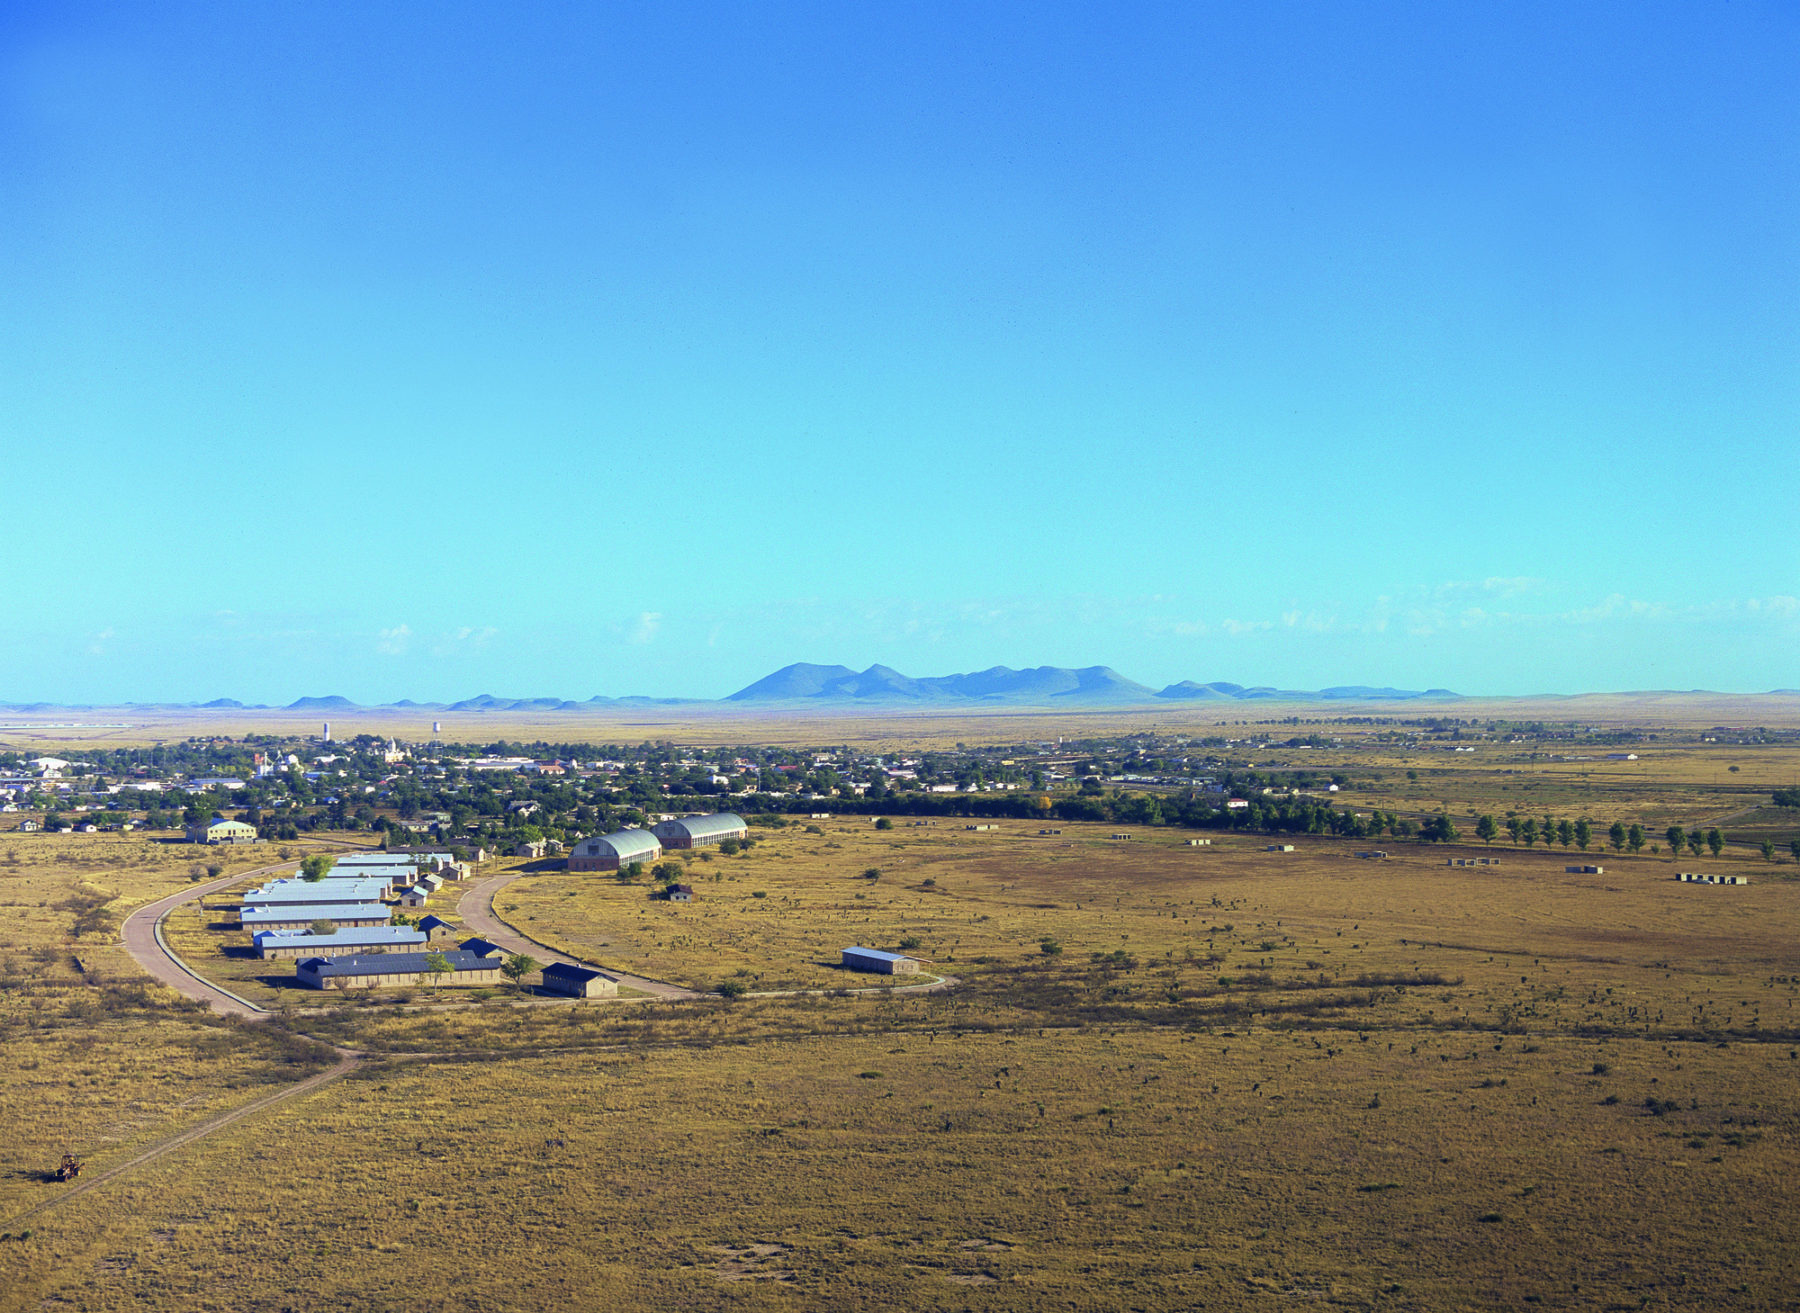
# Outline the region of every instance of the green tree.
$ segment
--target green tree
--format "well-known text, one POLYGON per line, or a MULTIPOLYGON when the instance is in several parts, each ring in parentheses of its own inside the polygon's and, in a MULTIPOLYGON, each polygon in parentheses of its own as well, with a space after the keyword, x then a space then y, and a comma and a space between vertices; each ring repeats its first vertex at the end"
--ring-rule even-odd
POLYGON ((322 880, 335 864, 335 857, 328 854, 314 854, 303 859, 300 865, 300 878, 309 882, 316 882, 322 880))
POLYGON ((1796 860, 1800 860, 1800 839, 1796 839, 1790 842, 1790 851, 1796 860))
POLYGON ((540 969, 540 963, 525 953, 516 953, 506 957, 500 967, 501 973, 514 983, 515 989, 522 989, 522 981, 525 976, 540 969))
POLYGON ((1724 838, 1721 832, 1716 826, 1707 831, 1706 843, 1713 857, 1717 858, 1721 853, 1724 846, 1724 838))
POLYGON ((1538 822, 1533 818, 1524 818, 1521 827, 1521 832, 1525 846, 1529 847, 1535 844, 1538 833, 1538 822))
POLYGON ((746 987, 740 982, 733 980, 727 980, 718 985, 715 992, 727 999, 735 999, 746 993, 746 987))
POLYGON ((1705 837, 1702 831, 1697 828, 1688 832, 1686 836, 1687 847, 1693 856, 1699 857, 1705 842, 1705 837))
POLYGON ((1774 862, 1776 849, 1774 840, 1765 838, 1761 844, 1761 853, 1765 862, 1774 862))
POLYGON ((1665 838, 1669 846, 1672 856, 1678 857, 1686 841, 1686 836, 1682 827, 1678 825, 1670 825, 1666 831, 1665 838))
POLYGON ((1552 847, 1557 838, 1557 826, 1554 818, 1547 815, 1543 819, 1540 827, 1543 843, 1546 848, 1552 847))
POLYGON ((879 830, 890 830, 894 827, 891 819, 886 816, 876 819, 875 828, 879 830))
POLYGON ((1630 828, 1627 835, 1627 845, 1634 854, 1641 850, 1647 839, 1646 833, 1641 824, 1633 823, 1630 828))
POLYGON ((1608 834, 1610 845, 1614 852, 1619 852, 1625 847, 1628 836, 1627 830, 1623 822, 1615 821, 1609 829, 1608 834))
POLYGON ((1522 823, 1517 816, 1509 816, 1505 823, 1507 831, 1513 842, 1518 845, 1521 839, 1522 823))
POLYGON ((1589 847, 1593 839, 1593 833, 1591 823, 1583 817, 1574 824, 1574 837, 1578 848, 1585 852, 1589 847))
POLYGON ((652 876, 654 880, 666 884, 677 882, 685 872, 685 868, 677 861, 658 862, 652 869, 652 876))
POLYGON ((1475 830, 1476 836, 1484 842, 1490 844, 1498 835, 1498 825, 1495 817, 1490 814, 1484 814, 1479 817, 1475 830))
POLYGON ((453 974, 454 969, 442 952, 430 952, 425 955, 424 970, 428 978, 427 984, 441 984, 446 976, 453 974))
POLYGON ((1564 819, 1557 822, 1557 838, 1559 843, 1566 848, 1570 846, 1574 837, 1574 829, 1570 821, 1564 819))

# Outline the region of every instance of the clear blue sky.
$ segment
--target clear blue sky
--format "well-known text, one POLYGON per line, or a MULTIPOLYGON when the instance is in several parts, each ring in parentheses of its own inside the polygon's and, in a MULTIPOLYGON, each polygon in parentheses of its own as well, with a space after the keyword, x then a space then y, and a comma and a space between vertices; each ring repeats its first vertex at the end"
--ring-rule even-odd
POLYGON ((1442 685, 1471 693, 1800 686, 1800 10, 1791 4, 1033 5, 95 4, 19 1, 0 7, 0 520, 7 548, 0 700, 381 699, 612 693, 719 696, 791 660, 892 665, 913 675, 1020 664, 1109 664, 1142 681, 1442 685))

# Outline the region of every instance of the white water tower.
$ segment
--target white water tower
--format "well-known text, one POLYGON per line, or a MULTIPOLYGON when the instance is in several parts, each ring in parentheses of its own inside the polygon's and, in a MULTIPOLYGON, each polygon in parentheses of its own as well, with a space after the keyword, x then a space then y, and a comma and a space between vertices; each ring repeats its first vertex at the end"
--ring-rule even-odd
POLYGON ((323 723, 322 730, 322 741, 327 743, 331 741, 331 729, 329 721, 323 723))

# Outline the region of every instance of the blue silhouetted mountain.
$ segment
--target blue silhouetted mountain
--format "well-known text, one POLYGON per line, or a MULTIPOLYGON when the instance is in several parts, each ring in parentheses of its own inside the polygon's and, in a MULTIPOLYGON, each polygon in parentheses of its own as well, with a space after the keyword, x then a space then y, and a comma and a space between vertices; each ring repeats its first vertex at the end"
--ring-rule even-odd
POLYGON ((1108 667, 1067 668, 1046 666, 1023 669, 998 666, 978 672, 932 677, 910 677, 880 664, 859 672, 844 666, 799 663, 785 667, 729 696, 736 703, 799 703, 817 705, 891 704, 938 705, 1000 704, 1025 705, 1132 705, 1168 701, 1293 701, 1449 699, 1459 696, 1439 688, 1426 692, 1349 685, 1317 692, 1219 682, 1182 681, 1158 691, 1131 680, 1108 667))
POLYGON ((242 708, 246 705, 237 700, 228 698, 218 698, 201 704, 202 709, 219 709, 242 708))
POLYGON ((799 663, 782 669, 729 696, 731 702, 761 702, 965 704, 969 703, 1142 702, 1155 696, 1150 688, 1131 682, 1106 666, 1071 669, 1045 666, 1021 670, 998 666, 979 672, 913 679, 885 666, 874 665, 859 673, 846 667, 799 663))
POLYGON ((1245 691, 1242 685, 1220 682, 1201 684, 1191 680, 1186 680, 1168 685, 1157 693, 1158 698, 1185 700, 1224 700, 1239 696, 1245 691))
POLYGON ((842 665, 824 666, 795 662, 728 696, 729 701, 787 701, 835 695, 846 680, 854 680, 857 673, 842 665))
POLYGON ((345 710, 356 709, 357 704, 339 694, 320 697, 302 697, 287 706, 288 710, 345 710))

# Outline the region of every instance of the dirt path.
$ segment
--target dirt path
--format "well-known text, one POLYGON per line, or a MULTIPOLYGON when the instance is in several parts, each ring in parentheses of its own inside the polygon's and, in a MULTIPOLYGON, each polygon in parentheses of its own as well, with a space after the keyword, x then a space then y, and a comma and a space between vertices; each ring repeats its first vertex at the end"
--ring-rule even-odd
POLYGON ((525 935, 501 919, 494 910, 494 899, 501 889, 524 873, 511 872, 485 878, 463 893, 458 905, 459 917, 468 930, 511 952, 526 953, 539 959, 598 969, 617 979, 621 986, 666 999, 695 999, 705 995, 671 984, 620 972, 610 967, 573 958, 525 935))
POLYGON ((334 1066, 309 1078, 257 1098, 237 1108, 218 1114, 161 1141, 119 1164, 93 1175, 84 1174, 72 1185, 11 1219, 9 1226, 59 1206, 207 1136, 235 1122, 266 1110, 282 1102, 313 1091, 348 1075, 361 1065, 362 1055, 350 1050, 338 1049, 339 1060, 334 1066))

